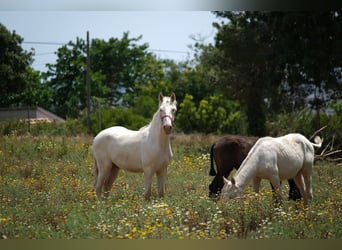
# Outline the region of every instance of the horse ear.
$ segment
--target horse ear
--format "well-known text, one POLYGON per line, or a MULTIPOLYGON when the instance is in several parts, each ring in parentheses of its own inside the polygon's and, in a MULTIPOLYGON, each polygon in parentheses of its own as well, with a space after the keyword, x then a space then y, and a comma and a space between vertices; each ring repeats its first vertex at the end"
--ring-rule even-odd
POLYGON ((231 180, 232 185, 236 185, 234 184, 236 183, 234 177, 232 177, 231 180))
POLYGON ((173 91, 170 97, 171 98, 171 102, 174 102, 176 100, 176 96, 174 92, 173 91))
POLYGON ((162 103, 163 101, 163 95, 160 91, 159 96, 159 103, 162 103))
POLYGON ((223 176, 223 179, 226 184, 229 184, 230 181, 223 176))

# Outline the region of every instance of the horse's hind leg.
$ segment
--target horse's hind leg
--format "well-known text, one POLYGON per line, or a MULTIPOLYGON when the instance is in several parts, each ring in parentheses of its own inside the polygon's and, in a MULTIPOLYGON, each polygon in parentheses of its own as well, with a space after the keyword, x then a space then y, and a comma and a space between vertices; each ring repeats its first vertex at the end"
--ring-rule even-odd
POLYGON ((118 175, 120 169, 114 164, 113 164, 109 174, 108 176, 105 180, 104 185, 104 194, 106 198, 108 196, 114 182, 118 175))
POLYGON ((308 199, 312 200, 311 199, 313 198, 312 185, 312 162, 307 162, 309 163, 304 163, 302 170, 302 172, 304 180, 305 190, 307 194, 308 199))
MULTIPOLYGON (((219 200, 222 188, 224 187, 224 183, 222 174, 218 172, 209 186, 209 197, 216 201, 219 200)), ((226 176, 225 176, 226 178, 228 177, 226 176)))
POLYGON ((95 175, 96 178, 95 183, 95 191, 98 198, 100 198, 102 190, 102 186, 107 176, 109 175, 110 167, 109 168, 107 163, 106 165, 104 162, 95 161, 95 168, 96 166, 95 175))
POLYGON ((301 171, 299 171, 297 175, 294 178, 295 183, 299 189, 300 191, 301 196, 303 197, 305 207, 307 204, 308 198, 307 193, 305 189, 303 177, 301 171))
POLYGON ((295 183, 296 182, 292 179, 290 179, 288 180, 289 188, 289 200, 293 200, 295 201, 301 199, 301 196, 300 191, 295 183))

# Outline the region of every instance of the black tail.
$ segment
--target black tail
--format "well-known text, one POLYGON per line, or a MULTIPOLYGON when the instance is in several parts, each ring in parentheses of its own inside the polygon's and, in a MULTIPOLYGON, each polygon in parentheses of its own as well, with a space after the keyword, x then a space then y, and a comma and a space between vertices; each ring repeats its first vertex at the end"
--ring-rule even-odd
POLYGON ((214 143, 211 148, 210 154, 210 158, 211 164, 209 175, 211 176, 215 176, 216 174, 216 172, 214 168, 214 165, 213 152, 215 144, 216 143, 214 143))

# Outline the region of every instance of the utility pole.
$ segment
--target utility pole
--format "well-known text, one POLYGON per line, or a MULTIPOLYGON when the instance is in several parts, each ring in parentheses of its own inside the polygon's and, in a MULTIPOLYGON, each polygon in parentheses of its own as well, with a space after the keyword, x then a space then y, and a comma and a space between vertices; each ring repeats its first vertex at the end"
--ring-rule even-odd
POLYGON ((90 110, 90 98, 91 94, 90 77, 90 51, 89 46, 90 48, 89 39, 89 31, 87 31, 87 35, 86 54, 87 52, 86 61, 86 89, 87 95, 86 99, 87 109, 87 121, 88 133, 91 133, 91 129, 90 110))

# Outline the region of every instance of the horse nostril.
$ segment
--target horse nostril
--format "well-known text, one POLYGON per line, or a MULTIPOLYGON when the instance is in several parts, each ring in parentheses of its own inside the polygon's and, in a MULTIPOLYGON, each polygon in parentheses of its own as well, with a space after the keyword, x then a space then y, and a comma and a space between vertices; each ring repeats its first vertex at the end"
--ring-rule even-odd
POLYGON ((172 130, 172 126, 168 125, 164 125, 163 127, 166 134, 170 134, 172 130))

